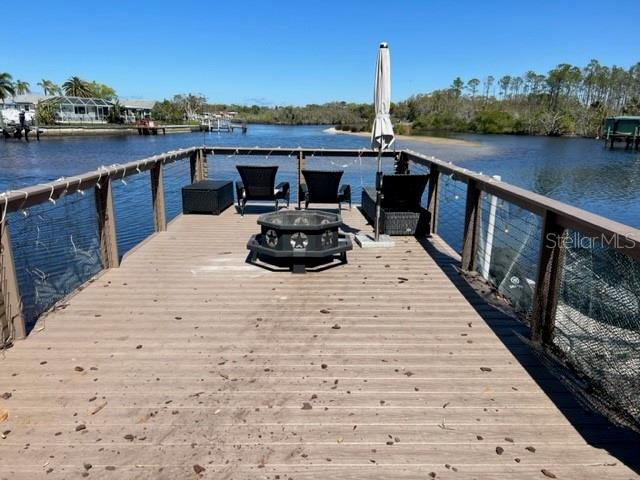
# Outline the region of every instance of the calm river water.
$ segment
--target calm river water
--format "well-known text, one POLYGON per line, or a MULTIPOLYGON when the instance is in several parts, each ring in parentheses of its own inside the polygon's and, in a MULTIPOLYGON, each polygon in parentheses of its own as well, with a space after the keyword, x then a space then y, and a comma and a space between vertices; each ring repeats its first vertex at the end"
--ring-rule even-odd
MULTIPOLYGON (((464 135, 460 137, 475 142, 476 146, 438 145, 398 140, 396 148, 411 148, 490 175, 501 175, 503 180, 636 227, 640 227, 640 153, 604 149, 603 142, 589 139, 532 137, 464 135)), ((83 137, 51 138, 29 143, 13 141, 0 142, 0 190, 13 189, 87 171, 102 165, 121 163, 178 148, 203 144, 218 145, 364 148, 369 144, 366 138, 325 133, 325 127, 298 127, 251 125, 247 134, 208 134, 190 133, 151 137, 128 136, 122 137, 83 137)), ((357 190, 361 183, 370 184, 373 180, 374 160, 364 160, 362 165, 352 159, 336 159, 327 166, 345 168, 345 178, 357 190)), ((235 176, 233 165, 243 159, 225 158, 220 161, 210 163, 210 176, 229 178, 235 176)), ((281 162, 283 175, 288 177, 289 171, 282 159, 264 160, 268 163, 281 162)), ((309 159, 307 166, 317 160, 309 159)))

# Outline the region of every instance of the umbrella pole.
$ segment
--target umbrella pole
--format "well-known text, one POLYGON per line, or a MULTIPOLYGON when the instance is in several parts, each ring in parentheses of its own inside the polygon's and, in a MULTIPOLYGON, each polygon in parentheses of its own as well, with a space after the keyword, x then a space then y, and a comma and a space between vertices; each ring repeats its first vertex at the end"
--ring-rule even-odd
POLYGON ((382 195, 381 191, 382 183, 382 162, 381 160, 382 150, 380 147, 378 157, 378 162, 376 178, 376 208, 375 217, 374 239, 376 242, 379 241, 380 225, 380 215, 382 195))

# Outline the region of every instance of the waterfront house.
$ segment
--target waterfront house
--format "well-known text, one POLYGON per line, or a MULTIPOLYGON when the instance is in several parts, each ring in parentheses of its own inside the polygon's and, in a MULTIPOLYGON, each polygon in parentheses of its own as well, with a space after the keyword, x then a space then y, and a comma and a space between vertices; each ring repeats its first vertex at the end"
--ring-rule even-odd
POLYGON ((5 100, 0 111, 0 115, 2 115, 5 124, 19 124, 19 112, 25 112, 25 118, 27 122, 31 123, 35 115, 36 106, 38 102, 50 99, 52 97, 48 95, 36 94, 25 94, 21 95, 16 95, 5 100))
POLYGON ((56 110, 56 123, 106 123, 111 109, 113 108, 113 103, 104 99, 67 96, 56 96, 44 101, 44 103, 54 103, 56 110))
MULTIPOLYGON (((56 123, 66 124, 73 123, 106 123, 110 112, 115 103, 106 99, 65 96, 56 96, 37 94, 25 94, 6 99, 1 112, 6 124, 18 123, 20 112, 25 112, 26 121, 33 124, 36 108, 39 103, 54 103, 56 107, 56 123)), ((149 116, 156 100, 128 99, 117 99, 123 110, 123 117, 124 123, 134 123, 139 119, 149 116)))
POLYGON ((12 97, 5 100, 3 108, 6 109, 13 109, 19 111, 30 112, 34 112, 36 106, 38 102, 52 98, 53 97, 49 95, 37 94, 33 94, 29 93, 29 94, 16 95, 12 97))
POLYGON ((150 116, 152 110, 156 102, 155 100, 133 99, 121 99, 118 100, 124 110, 122 112, 124 123, 134 123, 138 120, 150 116))

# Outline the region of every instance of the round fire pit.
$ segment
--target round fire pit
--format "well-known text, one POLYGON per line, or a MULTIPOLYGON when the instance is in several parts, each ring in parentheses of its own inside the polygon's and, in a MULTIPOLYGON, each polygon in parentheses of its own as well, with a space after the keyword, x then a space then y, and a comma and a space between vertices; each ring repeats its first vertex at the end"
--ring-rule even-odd
POLYGON ((251 260, 254 264, 258 258, 269 263, 283 264, 282 260, 287 260, 293 273, 305 273, 308 264, 320 264, 327 261, 334 261, 336 254, 342 263, 346 263, 346 251, 353 249, 349 238, 339 233, 339 228, 342 224, 341 216, 337 214, 323 211, 295 210, 285 210, 261 215, 258 219, 258 223, 261 227, 261 233, 252 236, 246 246, 251 252, 251 260))

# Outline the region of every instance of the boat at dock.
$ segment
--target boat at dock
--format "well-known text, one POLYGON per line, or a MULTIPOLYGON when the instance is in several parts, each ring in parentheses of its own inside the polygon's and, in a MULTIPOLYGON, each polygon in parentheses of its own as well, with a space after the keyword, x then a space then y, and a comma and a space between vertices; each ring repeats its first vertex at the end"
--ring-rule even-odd
POLYGON ((240 130, 242 134, 247 132, 247 127, 246 123, 233 123, 233 116, 236 112, 226 112, 221 114, 212 114, 206 113, 202 116, 199 127, 193 131, 208 132, 227 132, 232 133, 236 130, 240 130))
POLYGON ((166 135, 166 131, 165 127, 161 127, 156 125, 154 121, 148 118, 140 119, 136 123, 139 135, 158 135, 159 132, 166 135))

